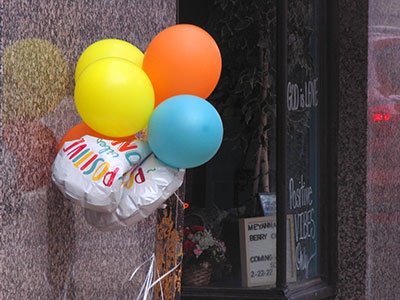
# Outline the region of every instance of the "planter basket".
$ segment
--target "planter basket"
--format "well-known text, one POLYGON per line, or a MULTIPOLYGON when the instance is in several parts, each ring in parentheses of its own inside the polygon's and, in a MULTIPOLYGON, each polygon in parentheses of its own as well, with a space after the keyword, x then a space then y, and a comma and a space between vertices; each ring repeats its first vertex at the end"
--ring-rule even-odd
POLYGON ((204 264, 202 265, 201 265, 196 268, 187 268, 183 270, 183 276, 182 281, 184 285, 191 286, 202 286, 207 285, 209 284, 212 272, 212 265, 210 264, 204 264))

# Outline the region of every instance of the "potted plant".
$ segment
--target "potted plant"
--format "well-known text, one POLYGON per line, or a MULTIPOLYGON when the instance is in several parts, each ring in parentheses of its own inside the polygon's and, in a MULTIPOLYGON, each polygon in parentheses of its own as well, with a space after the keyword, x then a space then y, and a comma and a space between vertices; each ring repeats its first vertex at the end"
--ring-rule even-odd
POLYGON ((213 268, 216 264, 220 264, 224 263, 226 259, 225 255, 226 249, 224 242, 219 240, 214 237, 211 231, 202 226, 194 225, 184 229, 183 254, 183 283, 186 285, 199 286, 208 284, 210 280, 213 268))

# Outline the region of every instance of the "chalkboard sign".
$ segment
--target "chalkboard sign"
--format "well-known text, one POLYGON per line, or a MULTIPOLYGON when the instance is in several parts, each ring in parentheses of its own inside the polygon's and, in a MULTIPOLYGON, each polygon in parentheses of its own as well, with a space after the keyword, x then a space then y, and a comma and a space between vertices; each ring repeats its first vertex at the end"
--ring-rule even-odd
POLYGON ((318 1, 302 0, 298 1, 288 0, 288 78, 286 94, 287 120, 287 179, 286 177, 288 215, 293 216, 295 247, 295 261, 297 281, 305 280, 319 275, 319 184, 319 126, 320 88, 321 84, 319 78, 319 42, 318 35, 319 5, 318 1))

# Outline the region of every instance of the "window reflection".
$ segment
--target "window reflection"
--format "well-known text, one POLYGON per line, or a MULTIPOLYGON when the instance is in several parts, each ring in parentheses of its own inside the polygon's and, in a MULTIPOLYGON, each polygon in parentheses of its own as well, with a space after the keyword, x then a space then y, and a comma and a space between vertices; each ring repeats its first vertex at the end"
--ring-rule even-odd
POLYGON ((371 26, 369 34, 369 62, 368 67, 369 71, 368 98, 368 142, 370 165, 369 163, 368 175, 371 183, 378 186, 391 185, 397 185, 397 179, 400 168, 400 161, 396 154, 400 146, 399 126, 400 116, 400 70, 399 66, 400 58, 400 28, 385 26, 371 26))

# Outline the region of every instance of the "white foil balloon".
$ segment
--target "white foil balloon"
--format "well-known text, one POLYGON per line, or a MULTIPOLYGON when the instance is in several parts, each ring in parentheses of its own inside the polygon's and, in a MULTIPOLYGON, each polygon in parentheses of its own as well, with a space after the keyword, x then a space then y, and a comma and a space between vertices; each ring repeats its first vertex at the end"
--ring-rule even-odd
POLYGON ((183 181, 185 170, 172 168, 160 161, 152 154, 146 159, 139 166, 124 177, 125 188, 120 202, 116 210, 111 213, 101 213, 89 209, 85 209, 85 217, 88 223, 102 230, 112 230, 131 225, 147 217, 153 212, 180 187, 183 181))
POLYGON ((80 139, 65 143, 57 155, 53 167, 52 179, 66 197, 78 202, 85 210, 85 217, 90 224, 100 229, 107 230, 115 229, 131 225, 148 216, 179 188, 183 181, 184 169, 174 169, 159 161, 151 152, 146 141, 136 139, 128 142, 111 141, 86 135, 80 139))

